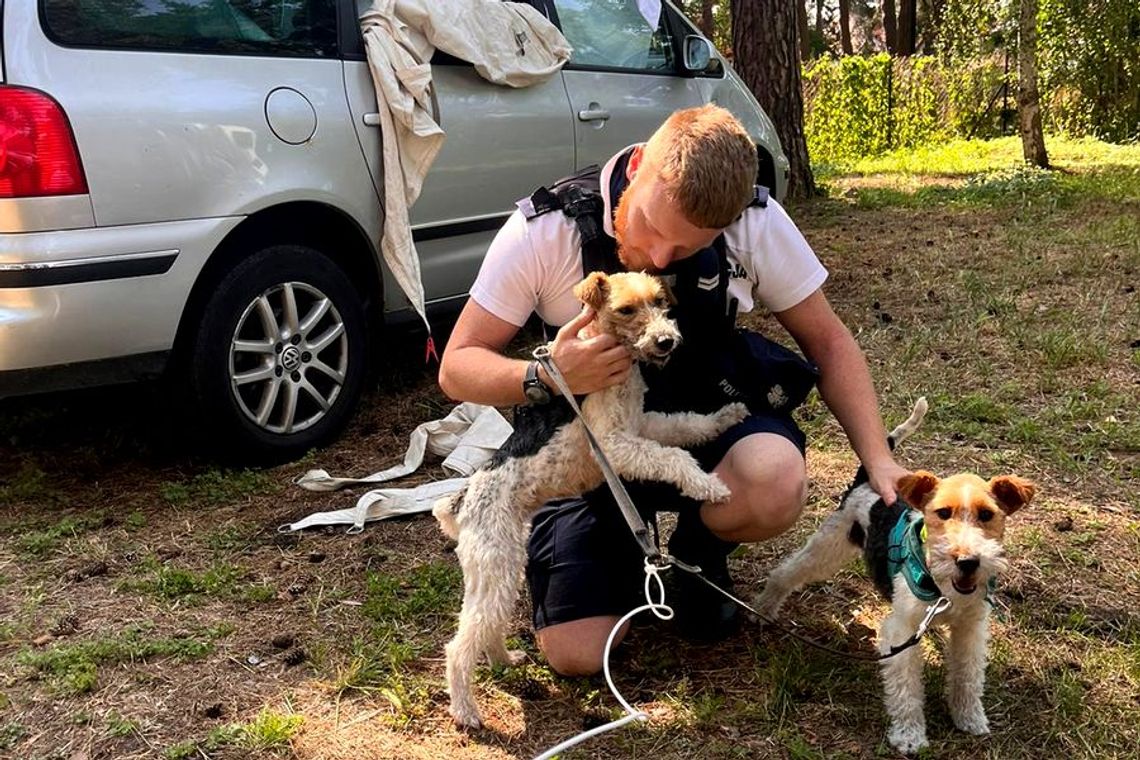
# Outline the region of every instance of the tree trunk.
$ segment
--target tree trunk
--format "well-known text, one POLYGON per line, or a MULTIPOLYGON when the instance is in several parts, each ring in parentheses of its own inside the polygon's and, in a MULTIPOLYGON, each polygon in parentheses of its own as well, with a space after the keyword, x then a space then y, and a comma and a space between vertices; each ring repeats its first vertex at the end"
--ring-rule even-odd
POLYGON ((803 104, 800 63, 798 59, 795 0, 731 0, 733 48, 735 52, 734 67, 773 121, 784 151, 790 163, 788 197, 806 198, 815 195, 815 186, 808 155, 803 126, 803 104))
POLYGON ((853 55, 850 27, 850 0, 839 0, 840 33, 841 49, 844 55, 853 55))
POLYGON ((1022 142, 1024 159, 1030 164, 1043 168, 1050 168, 1044 140, 1037 82, 1037 64, 1036 57, 1038 0, 1021 0, 1019 25, 1020 41, 1018 50, 1019 70, 1018 104, 1019 118, 1019 130, 1022 142))
POLYGON ((824 0, 816 0, 815 32, 821 39, 823 36, 823 18, 824 0))
POLYGON ((805 62, 810 61, 812 52, 810 32, 806 7, 806 0, 793 0, 796 5, 796 12, 798 24, 798 35, 801 60, 805 62))
POLYGON ((917 0, 900 0, 897 22, 897 35, 896 52, 902 56, 914 55, 916 47, 916 24, 917 0))
POLYGON ((715 26, 713 14, 713 8, 714 0, 701 0, 699 22, 698 26, 703 35, 710 41, 714 39, 715 26))
POLYGON ((895 5, 894 0, 883 0, 883 24, 886 47, 889 53, 894 54, 897 48, 897 25, 895 5))

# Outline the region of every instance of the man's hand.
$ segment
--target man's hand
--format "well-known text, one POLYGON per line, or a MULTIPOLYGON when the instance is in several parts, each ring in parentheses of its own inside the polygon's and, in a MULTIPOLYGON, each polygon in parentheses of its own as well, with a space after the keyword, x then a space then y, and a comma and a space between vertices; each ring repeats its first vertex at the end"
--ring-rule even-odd
POLYGON ((876 465, 867 467, 870 485, 883 499, 888 506, 892 505, 897 499, 897 484, 901 478, 911 473, 899 465, 892 459, 888 459, 876 465))
MULTIPOLYGON (((592 309, 584 308, 582 312, 559 330, 551 346, 551 355, 554 363, 575 395, 583 395, 626 381, 632 366, 632 360, 627 349, 619 344, 616 338, 606 334, 585 338, 579 338, 579 332, 596 318, 596 314, 592 309)), ((548 377, 543 377, 543 381, 550 387, 555 387, 548 377)))

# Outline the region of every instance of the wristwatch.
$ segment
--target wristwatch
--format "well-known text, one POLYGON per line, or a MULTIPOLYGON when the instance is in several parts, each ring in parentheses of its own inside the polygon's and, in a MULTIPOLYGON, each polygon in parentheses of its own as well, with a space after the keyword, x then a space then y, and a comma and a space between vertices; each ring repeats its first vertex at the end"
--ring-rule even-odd
POLYGON ((538 375, 539 361, 531 361, 528 365, 524 376, 523 385, 524 394, 529 404, 546 404, 551 400, 552 394, 550 388, 542 381, 538 375))

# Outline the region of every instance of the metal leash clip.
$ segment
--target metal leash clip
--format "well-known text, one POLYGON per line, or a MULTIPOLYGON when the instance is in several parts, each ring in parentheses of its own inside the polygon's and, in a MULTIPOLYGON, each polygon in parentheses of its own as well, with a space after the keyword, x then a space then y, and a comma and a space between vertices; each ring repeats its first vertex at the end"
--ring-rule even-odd
POLYGON ((918 626, 913 638, 917 639, 922 637, 936 616, 950 609, 952 605, 951 600, 945 597, 939 597, 933 604, 929 606, 923 619, 918 626))

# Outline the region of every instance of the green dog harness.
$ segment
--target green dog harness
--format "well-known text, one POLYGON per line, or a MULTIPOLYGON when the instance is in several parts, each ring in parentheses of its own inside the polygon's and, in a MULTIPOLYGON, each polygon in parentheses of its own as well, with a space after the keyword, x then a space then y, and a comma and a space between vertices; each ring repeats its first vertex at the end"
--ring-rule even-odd
POLYGON ((909 509, 901 513, 890 533, 887 558, 890 575, 893 577, 901 573, 912 593, 919 599, 928 603, 937 600, 942 594, 930 573, 926 563, 923 545, 926 538, 926 531, 923 516, 917 511, 909 509))

